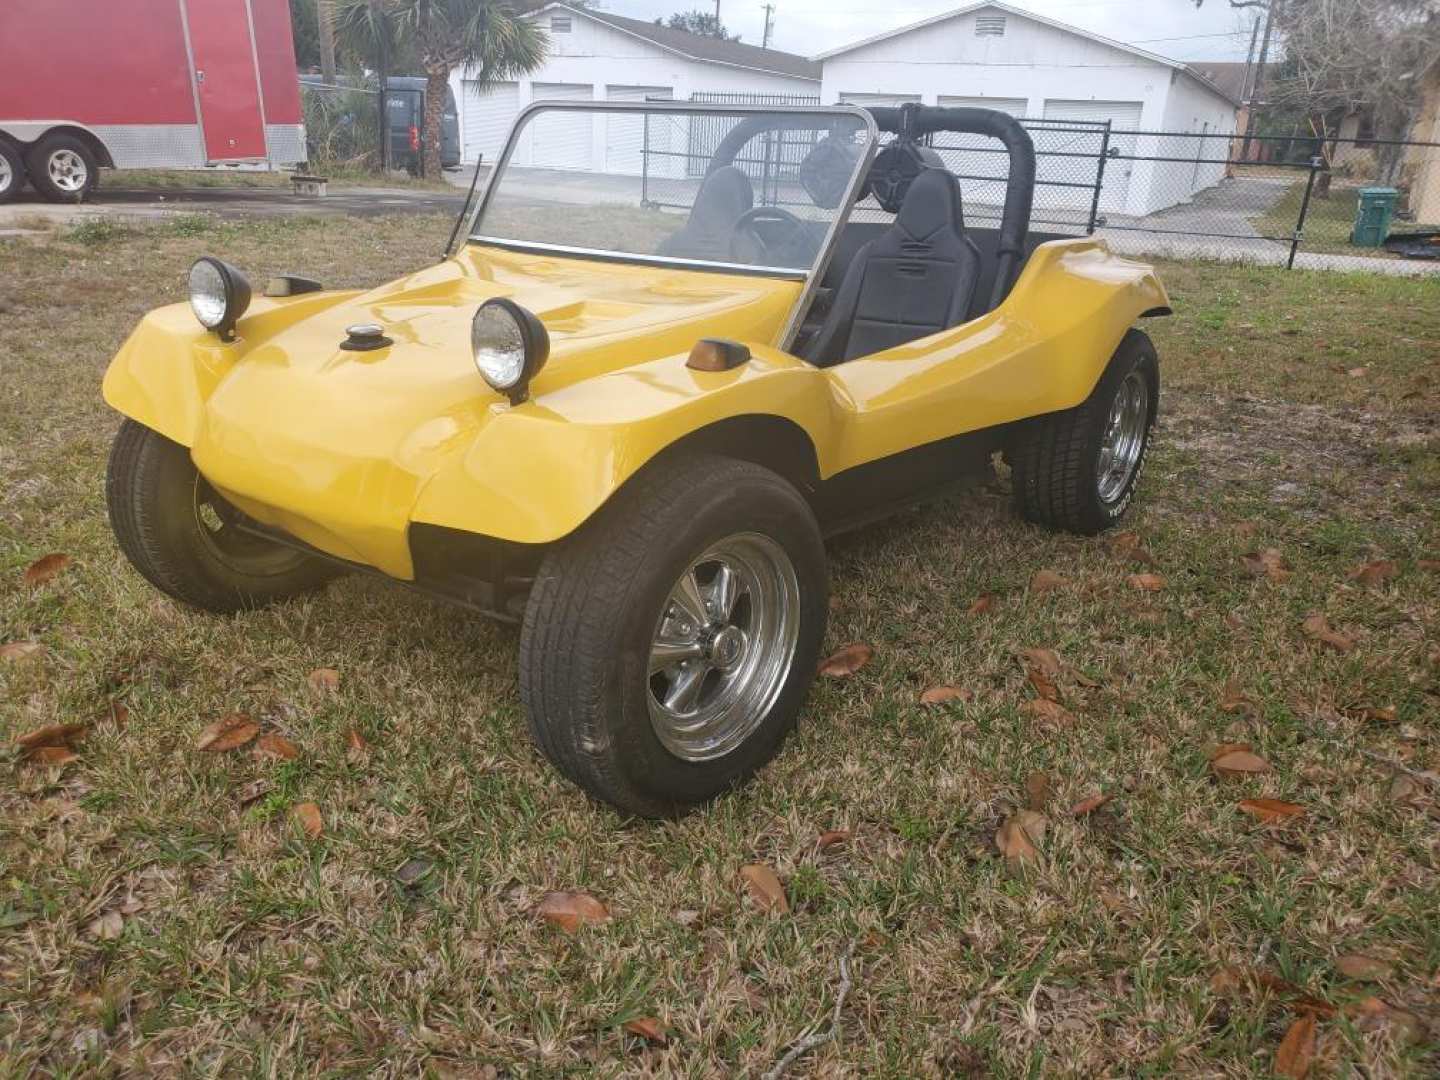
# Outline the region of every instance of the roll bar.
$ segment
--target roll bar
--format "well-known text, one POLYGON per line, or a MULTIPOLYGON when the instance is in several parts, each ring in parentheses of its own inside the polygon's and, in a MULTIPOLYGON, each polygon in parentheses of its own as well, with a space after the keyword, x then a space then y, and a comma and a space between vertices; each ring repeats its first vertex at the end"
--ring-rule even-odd
POLYGON ((879 130, 892 132, 901 138, 916 139, 939 130, 992 137, 1004 144, 1009 156, 1010 166, 997 249, 997 270, 988 310, 992 310, 1004 300, 1020 271, 1031 217, 1036 170, 1035 152, 1030 135, 1017 120, 1005 113, 990 109, 933 107, 907 103, 899 107, 868 108, 879 130))

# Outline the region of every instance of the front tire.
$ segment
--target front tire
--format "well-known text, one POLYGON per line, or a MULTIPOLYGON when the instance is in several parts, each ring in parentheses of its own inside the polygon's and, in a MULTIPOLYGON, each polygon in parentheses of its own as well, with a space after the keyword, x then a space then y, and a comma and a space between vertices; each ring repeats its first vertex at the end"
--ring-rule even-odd
POLYGON ((62 203, 78 203, 84 201, 97 185, 99 173, 97 158, 88 144, 73 135, 57 134, 44 137, 30 152, 27 158, 29 177, 34 188, 48 201, 62 203))
POLYGON ((1090 536, 1116 525, 1128 508, 1143 470, 1158 409, 1159 387, 1158 359, 1153 344, 1145 333, 1132 329, 1125 335, 1091 395, 1078 407, 1036 418, 1021 425, 1007 455, 1013 470, 1013 487, 1017 511, 1027 521, 1090 536))
POLYGON ((631 481, 588 523, 546 555, 531 593, 520 637, 520 685, 532 736, 558 769, 596 798, 629 813, 650 817, 674 816, 748 779, 774 756, 795 722, 814 675, 829 607, 825 555, 815 517, 801 494, 779 476, 749 462, 698 454, 659 462, 631 481))
POLYGON ((236 528, 236 511, 210 488, 193 464, 186 448, 127 418, 114 439, 107 472, 106 492, 110 523, 120 548, 138 572, 168 596, 200 609, 225 614, 261 606, 320 587, 338 572, 323 561, 236 528))

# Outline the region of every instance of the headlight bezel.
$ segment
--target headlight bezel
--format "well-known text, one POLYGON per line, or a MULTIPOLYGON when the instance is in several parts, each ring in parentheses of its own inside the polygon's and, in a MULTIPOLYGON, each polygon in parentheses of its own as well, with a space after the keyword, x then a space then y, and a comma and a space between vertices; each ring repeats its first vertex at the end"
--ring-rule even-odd
POLYGON ((187 275, 187 295, 192 311, 197 320, 206 330, 214 332, 222 341, 229 342, 235 339, 234 328, 247 309, 252 299, 252 291, 249 281, 239 269, 216 257, 206 255, 196 259, 187 275), (218 318, 208 321, 196 299, 202 291, 196 284, 196 272, 203 265, 217 273, 224 302, 218 318))
MULTIPOLYGON (((472 317, 471 337, 472 359, 478 371, 492 389, 507 396, 513 406, 528 399, 530 383, 543 367, 549 355, 550 343, 548 333, 538 317, 518 303, 506 297, 494 297, 482 303, 472 317), (499 312, 507 321, 506 328, 514 330, 521 352, 519 367, 513 379, 507 379, 482 364, 480 332, 481 320, 494 317, 499 312)), ((487 327, 486 332, 493 339, 493 331, 487 327)))

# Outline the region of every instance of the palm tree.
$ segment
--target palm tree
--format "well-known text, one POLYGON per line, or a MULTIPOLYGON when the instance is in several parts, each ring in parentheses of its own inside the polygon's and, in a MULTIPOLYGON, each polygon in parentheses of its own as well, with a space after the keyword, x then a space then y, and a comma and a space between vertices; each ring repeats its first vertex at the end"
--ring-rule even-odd
POLYGON ((544 61, 547 37, 535 24, 518 16, 504 0, 338 0, 335 16, 336 33, 345 44, 363 55, 412 56, 428 80, 422 130, 422 168, 425 175, 435 177, 440 175, 440 125, 450 74, 457 66, 471 70, 477 93, 497 82, 533 71, 544 61))

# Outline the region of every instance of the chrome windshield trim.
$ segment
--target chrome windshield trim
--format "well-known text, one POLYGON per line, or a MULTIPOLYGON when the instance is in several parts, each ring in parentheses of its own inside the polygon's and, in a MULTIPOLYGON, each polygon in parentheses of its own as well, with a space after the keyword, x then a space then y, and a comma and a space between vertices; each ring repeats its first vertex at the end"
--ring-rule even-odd
MULTIPOLYGON (((495 190, 495 180, 507 167, 518 142, 520 132, 533 114, 547 109, 576 110, 599 112, 709 113, 723 115, 789 114, 829 116, 848 115, 860 120, 867 137, 860 159, 851 178, 851 184, 823 240, 813 270, 804 271, 805 286, 773 343, 776 347, 789 352, 832 256, 836 237, 851 213, 877 149, 878 129, 869 111, 861 107, 842 103, 833 105, 744 105, 704 102, 661 102, 571 101, 550 99, 533 101, 520 110, 512 124, 501 154, 495 163, 465 229, 467 241, 478 241, 474 231, 495 190)), ((696 261, 693 268, 713 270, 722 265, 696 261)), ((638 261, 661 260, 659 256, 628 256, 638 261)), ((745 266, 741 272, 764 273, 764 268, 745 266)), ((797 271, 784 271, 785 276, 796 277, 797 271)))
POLYGON ((476 234, 468 237, 467 242, 492 246, 514 251, 569 255, 608 261, 774 277, 802 281, 810 272, 804 268, 768 267, 759 265, 642 254, 579 246, 519 240, 476 234))

